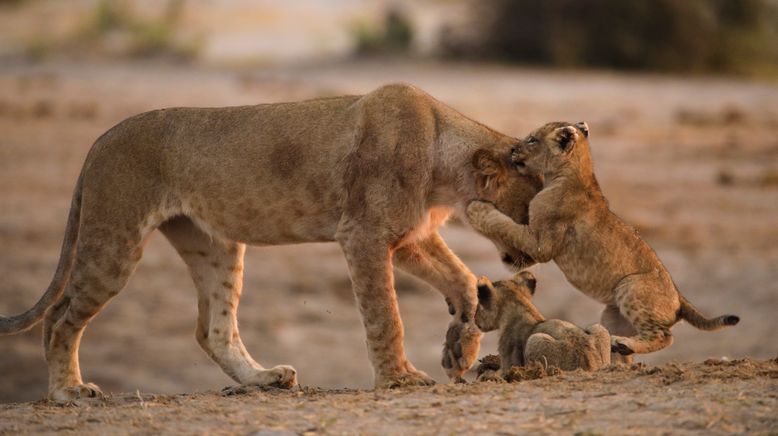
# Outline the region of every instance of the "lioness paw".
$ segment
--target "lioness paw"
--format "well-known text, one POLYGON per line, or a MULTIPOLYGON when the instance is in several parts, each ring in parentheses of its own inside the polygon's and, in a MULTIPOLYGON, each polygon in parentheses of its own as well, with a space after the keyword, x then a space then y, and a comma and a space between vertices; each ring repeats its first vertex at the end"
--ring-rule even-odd
POLYGON ((97 385, 90 383, 86 383, 78 385, 56 389, 49 393, 49 397, 52 401, 59 402, 66 402, 88 398, 95 398, 100 399, 104 397, 103 393, 97 385))
POLYGON ((443 354, 441 363, 449 378, 454 381, 458 381, 462 376, 473 364, 477 358, 480 347, 480 340, 483 334, 474 322, 464 323, 453 322, 450 326, 446 335, 446 341, 444 345, 443 354))
POLYGON ((247 380, 243 384, 248 385, 275 387, 285 389, 291 388, 297 384, 296 375, 296 370, 290 366, 286 365, 279 365, 269 369, 258 370, 254 376, 247 380))
POLYGON ((409 386, 431 386, 435 384, 435 381, 424 372, 416 370, 410 370, 410 371, 384 376, 376 377, 376 388, 384 388, 391 389, 409 386))

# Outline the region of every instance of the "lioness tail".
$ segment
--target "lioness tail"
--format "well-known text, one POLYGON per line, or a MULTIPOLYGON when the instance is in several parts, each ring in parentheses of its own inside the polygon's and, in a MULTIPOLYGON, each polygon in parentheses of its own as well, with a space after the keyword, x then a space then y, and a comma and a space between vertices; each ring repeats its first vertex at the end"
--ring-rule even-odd
POLYGON ((739 317, 735 315, 724 315, 709 319, 705 317, 684 297, 680 295, 680 306, 679 317, 685 320, 690 324, 698 329, 712 331, 728 326, 735 325, 739 322, 739 317))
POLYGON ((82 190, 82 177, 79 176, 73 196, 62 245, 58 266, 48 288, 43 295, 32 308, 21 314, 8 317, 0 316, 0 335, 12 334, 21 332, 30 329, 42 319, 46 310, 56 302, 62 295, 69 278, 74 261, 80 221, 82 190))

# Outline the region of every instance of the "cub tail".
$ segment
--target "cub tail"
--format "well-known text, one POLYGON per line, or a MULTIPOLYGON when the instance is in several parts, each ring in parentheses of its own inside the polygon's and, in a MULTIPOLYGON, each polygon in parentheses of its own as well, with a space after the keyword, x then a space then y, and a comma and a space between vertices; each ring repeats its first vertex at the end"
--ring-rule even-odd
POLYGON ((684 297, 680 295, 680 304, 679 317, 685 320, 693 326, 699 329, 709 331, 717 330, 723 327, 737 325, 740 319, 735 315, 724 315, 712 318, 706 318, 684 297))

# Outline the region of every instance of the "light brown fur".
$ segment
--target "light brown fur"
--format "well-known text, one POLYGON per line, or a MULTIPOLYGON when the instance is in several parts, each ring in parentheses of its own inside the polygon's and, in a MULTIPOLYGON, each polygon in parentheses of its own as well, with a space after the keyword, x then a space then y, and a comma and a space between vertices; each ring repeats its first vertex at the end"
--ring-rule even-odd
MULTIPOLYGON (((593 324, 584 329, 563 320, 546 320, 532 302, 536 281, 534 275, 527 271, 523 271, 510 280, 504 280, 493 283, 485 277, 480 278, 478 284, 479 305, 476 314, 476 323, 481 330, 485 332, 496 330, 500 332, 498 350, 501 372, 507 371, 513 366, 522 366, 535 362, 569 371, 580 369, 594 371, 611 363, 610 336, 605 328, 599 324, 593 324)), ((492 372, 487 372, 479 376, 479 380, 490 380, 500 375, 492 372)))
POLYGON ((513 154, 513 162, 519 172, 530 174, 543 174, 545 187, 530 203, 530 217, 528 225, 518 223, 499 211, 499 207, 482 201, 471 202, 467 210, 468 217, 474 228, 493 239, 501 240, 506 245, 527 253, 538 262, 554 260, 570 282, 581 291, 607 305, 602 322, 611 330, 613 350, 624 355, 657 351, 672 343, 670 328, 681 319, 685 319, 695 327, 710 330, 738 323, 738 317, 731 315, 706 320, 678 291, 670 276, 650 246, 641 239, 635 230, 610 211, 593 172, 586 124, 549 123, 534 131, 517 146, 513 154), (633 327, 634 334, 629 337, 617 336, 622 331, 629 331, 633 327))
MULTIPOLYGON (((477 303, 475 277, 444 243, 436 230, 453 213, 463 217, 466 204, 476 198, 487 198, 511 213, 513 219, 526 222, 528 201, 540 188, 539 178, 510 171, 510 151, 517 139, 505 136, 467 118, 410 85, 388 85, 363 96, 347 96, 298 102, 222 108, 177 108, 152 111, 125 120, 99 138, 88 155, 76 187, 59 265, 49 288, 34 307, 21 315, 0 318, 0 335, 28 329, 45 316, 44 345, 49 367, 49 397, 58 401, 100 394, 96 386, 82 382, 78 361, 78 348, 85 326, 111 298, 121 291, 142 255, 145 238, 156 228, 163 232, 187 264, 198 291, 197 340, 208 355, 239 384, 291 386, 296 382, 296 371, 285 364, 266 370, 249 356, 239 336, 236 315, 241 290, 245 244, 260 245, 337 241, 344 252, 366 331, 368 348, 377 387, 433 383, 407 360, 403 347, 403 330, 393 286, 393 264, 429 282, 444 294, 455 315, 449 334, 459 338, 454 349, 443 350, 448 371, 458 373, 470 368, 476 356, 480 334, 473 321, 477 303)), ((513 256, 531 263, 522 253, 509 249, 513 256)))

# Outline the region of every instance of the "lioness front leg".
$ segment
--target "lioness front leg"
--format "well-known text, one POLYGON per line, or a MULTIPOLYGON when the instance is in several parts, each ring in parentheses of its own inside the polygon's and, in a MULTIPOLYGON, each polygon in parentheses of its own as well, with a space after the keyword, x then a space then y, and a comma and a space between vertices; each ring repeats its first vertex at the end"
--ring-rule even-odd
POLYGON ((349 267, 353 288, 362 317, 367 336, 368 354, 375 372, 375 387, 389 388, 410 385, 433 385, 435 381, 422 371, 418 371, 408 360, 405 354, 403 343, 404 332, 393 284, 392 255, 390 248, 385 242, 376 241, 374 236, 353 232, 339 234, 338 238, 349 267))
POLYGON ((180 254, 188 266, 198 291, 198 316, 196 334, 197 341, 205 352, 235 381, 243 385, 272 386, 286 388, 296 385, 296 371, 290 366, 281 364, 267 370, 254 360, 247 351, 240 337, 237 322, 237 312, 242 286, 245 245, 238 243, 213 239, 197 228, 189 218, 179 217, 165 223, 159 228, 180 254))
POLYGON ((421 241, 404 246, 396 251, 394 258, 398 267, 424 280, 443 294, 449 307, 449 311, 453 318, 447 333, 443 351, 442 364, 448 376, 454 381, 462 381, 462 376, 473 364, 477 358, 482 334, 475 324, 475 311, 477 307, 476 278, 446 245, 437 232, 421 241))

